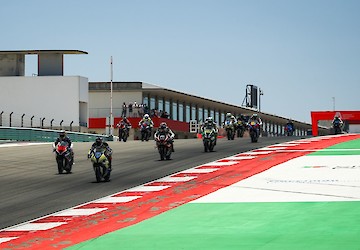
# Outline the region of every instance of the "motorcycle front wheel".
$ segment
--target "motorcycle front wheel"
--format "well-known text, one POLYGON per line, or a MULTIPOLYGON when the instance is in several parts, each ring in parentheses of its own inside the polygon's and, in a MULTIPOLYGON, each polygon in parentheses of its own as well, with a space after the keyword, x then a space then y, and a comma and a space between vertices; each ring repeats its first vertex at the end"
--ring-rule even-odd
POLYGON ((58 169, 58 174, 62 174, 64 170, 64 167, 63 158, 59 157, 56 158, 58 169))
POLYGON ((96 180, 98 182, 102 181, 101 180, 102 174, 101 176, 101 171, 99 166, 95 166, 94 169, 96 180))

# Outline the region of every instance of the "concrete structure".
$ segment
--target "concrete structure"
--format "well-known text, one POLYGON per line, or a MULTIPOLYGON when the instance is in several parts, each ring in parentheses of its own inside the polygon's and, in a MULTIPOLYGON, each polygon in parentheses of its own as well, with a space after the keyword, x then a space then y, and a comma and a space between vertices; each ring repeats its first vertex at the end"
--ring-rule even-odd
POLYGON ((88 79, 80 76, 63 76, 63 54, 87 54, 87 52, 72 50, 27 50, 25 51, 0 51, 0 99, 1 125, 6 126, 24 126, 24 119, 27 121, 27 126, 42 127, 49 127, 50 122, 55 127, 74 128, 78 129, 81 126, 87 127, 88 117, 88 79), (24 57, 29 54, 38 54, 38 76, 24 76, 25 64, 24 57), (44 123, 49 124, 44 126, 44 123))
MULTIPOLYGON (((165 88, 155 85, 142 82, 113 82, 113 115, 115 120, 122 115, 122 105, 124 101, 127 104, 136 102, 138 104, 146 104, 150 110, 158 110, 165 111, 170 114, 170 119, 189 123, 192 119, 202 123, 206 117, 212 116, 219 125, 224 120, 226 112, 230 112, 236 116, 241 114, 250 115, 258 112, 264 123, 263 130, 263 134, 269 136, 284 135, 284 126, 288 120, 287 118, 256 111, 256 110, 209 99, 165 88)), ((89 119, 110 117, 110 82, 89 82, 89 119)), ((297 121, 293 121, 295 126, 297 135, 306 135, 311 128, 310 124, 297 121)), ((138 112, 134 112, 130 117, 138 116, 138 112)), ((90 127, 90 129, 95 129, 95 127, 90 127)), ((130 113, 127 113, 128 118, 130 113)), ((323 133, 326 133, 326 128, 323 133)))

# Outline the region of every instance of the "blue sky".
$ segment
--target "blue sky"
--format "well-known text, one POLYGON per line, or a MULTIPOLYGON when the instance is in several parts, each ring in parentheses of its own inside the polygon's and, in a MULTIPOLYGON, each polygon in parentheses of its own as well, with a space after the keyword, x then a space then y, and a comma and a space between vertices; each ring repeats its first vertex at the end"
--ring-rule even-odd
MULTIPOLYGON (((110 57, 113 56, 113 81, 141 81, 200 96, 241 106, 245 95, 246 84, 256 85, 264 91, 261 101, 261 111, 287 117, 301 121, 310 122, 310 111, 315 110, 333 110, 334 101, 336 110, 360 110, 360 1, 346 0, 257 0, 253 1, 233 0, 185 0, 179 1, 151 0, 105 1, 67 0, 58 1, 44 0, 1 0, 0 19, 2 24, 0 44, 0 50, 53 49, 70 49, 88 51, 88 55, 65 55, 64 75, 79 75, 88 77, 90 81, 110 81, 110 57)), ((35 56, 27 56, 26 76, 37 72, 35 56)))

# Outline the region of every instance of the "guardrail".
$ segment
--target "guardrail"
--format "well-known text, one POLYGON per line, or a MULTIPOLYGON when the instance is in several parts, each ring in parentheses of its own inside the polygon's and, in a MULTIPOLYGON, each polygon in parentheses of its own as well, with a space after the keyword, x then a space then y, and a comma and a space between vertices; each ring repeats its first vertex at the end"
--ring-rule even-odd
MULTIPOLYGON (((10 127, 0 127, 0 140, 26 141, 54 142, 58 136, 59 130, 42 129, 34 128, 10 127)), ((66 131, 69 138, 74 142, 88 142, 95 141, 96 137, 100 136, 106 141, 112 141, 114 137, 106 135, 94 134, 76 132, 66 131)))

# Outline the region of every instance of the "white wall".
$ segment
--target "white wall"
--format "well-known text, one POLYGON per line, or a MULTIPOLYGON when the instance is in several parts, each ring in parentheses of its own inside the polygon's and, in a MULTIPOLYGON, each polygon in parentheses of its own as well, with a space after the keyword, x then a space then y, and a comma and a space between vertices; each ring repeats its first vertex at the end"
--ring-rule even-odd
MULTIPOLYGON (((14 117, 23 114, 27 117, 31 116, 42 117, 48 121, 54 119, 57 125, 63 119, 63 126, 69 126, 70 122, 73 121, 73 126, 79 126, 80 110, 84 110, 84 108, 80 109, 80 101, 88 104, 88 82, 87 78, 75 76, 30 76, 28 77, 0 77, 0 111, 10 112, 14 112, 14 117)), ((88 115, 81 114, 86 123, 88 115)))
MULTIPOLYGON (((110 92, 89 92, 89 117, 110 117, 110 92)), ((123 101, 128 105, 131 101, 133 104, 135 100, 138 104, 142 104, 142 91, 125 91, 117 92, 113 91, 113 117, 119 117, 121 116, 123 101)))

